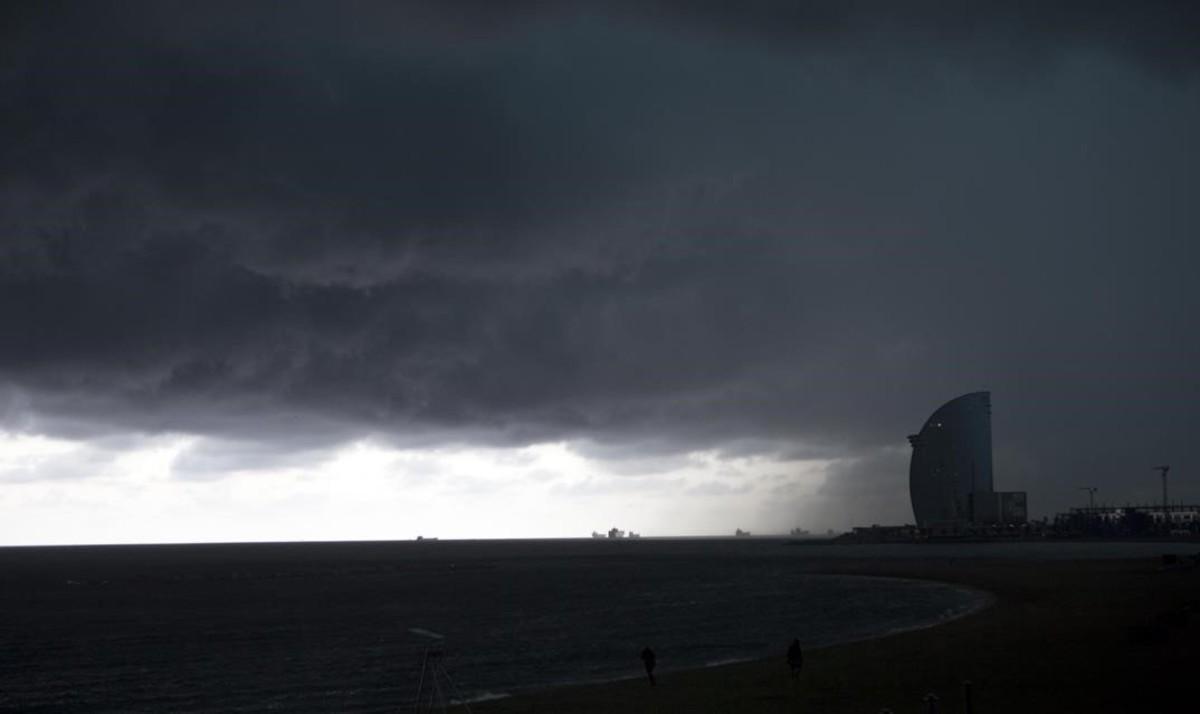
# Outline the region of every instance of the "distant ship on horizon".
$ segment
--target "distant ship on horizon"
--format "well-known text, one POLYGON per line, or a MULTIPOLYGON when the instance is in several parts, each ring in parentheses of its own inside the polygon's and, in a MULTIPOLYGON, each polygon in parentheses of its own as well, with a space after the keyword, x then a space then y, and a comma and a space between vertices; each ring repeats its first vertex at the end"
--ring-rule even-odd
POLYGON ((640 534, 636 532, 630 531, 626 535, 626 531, 613 527, 605 534, 595 531, 592 532, 592 539, 622 539, 627 538, 632 539, 641 538, 640 534))

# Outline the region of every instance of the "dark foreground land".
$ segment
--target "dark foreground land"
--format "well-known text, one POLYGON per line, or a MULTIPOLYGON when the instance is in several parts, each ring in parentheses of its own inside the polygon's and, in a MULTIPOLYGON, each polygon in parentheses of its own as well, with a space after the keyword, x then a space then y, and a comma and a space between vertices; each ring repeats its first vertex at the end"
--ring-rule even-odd
POLYGON ((930 711, 922 699, 931 691, 940 697, 938 712, 967 712, 961 683, 971 680, 974 712, 1117 712, 1144 713, 1194 711, 1200 665, 1200 568, 1153 559, 1072 561, 974 560, 940 558, 924 560, 843 560, 805 563, 814 572, 899 576, 953 582, 987 590, 997 597, 993 607, 938 627, 807 652, 803 674, 793 681, 784 660, 784 641, 777 659, 698 670, 661 673, 654 689, 643 680, 560 688, 474 705, 472 710, 489 714, 581 712, 846 712, 875 713, 887 707, 898 714, 930 711))

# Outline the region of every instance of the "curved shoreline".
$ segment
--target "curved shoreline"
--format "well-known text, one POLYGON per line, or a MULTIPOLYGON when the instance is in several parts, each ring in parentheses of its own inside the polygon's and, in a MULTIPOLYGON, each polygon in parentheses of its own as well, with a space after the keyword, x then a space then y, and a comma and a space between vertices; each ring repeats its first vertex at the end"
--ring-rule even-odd
MULTIPOLYGON (((873 575, 856 575, 852 577, 875 578, 930 583, 969 593, 975 600, 973 606, 966 610, 937 620, 905 627, 896 628, 872 635, 841 640, 808 648, 806 651, 817 651, 840 646, 877 640, 888 637, 944 626, 961 619, 973 616, 995 605, 997 600, 996 595, 990 591, 947 580, 940 580, 873 575)), ((838 575, 845 575, 845 573, 828 573, 838 575)), ((766 661, 754 659, 748 661, 766 661)))
POLYGON ((1173 697, 1188 695, 1190 644, 1200 626, 1192 622, 1190 633, 1156 625, 1186 602, 1200 603, 1200 569, 1166 571, 1153 560, 1045 561, 938 559, 811 561, 796 564, 811 573, 909 578, 965 587, 992 597, 985 605, 943 623, 808 650, 803 676, 793 681, 781 657, 662 673, 659 687, 649 688, 640 680, 549 688, 473 706, 479 712, 738 712, 864 712, 886 708, 917 711, 925 693, 937 692, 952 710, 959 710, 962 683, 973 681, 973 700, 980 711, 1167 711, 1173 697))
MULTIPOLYGON (((815 571, 805 573, 806 576, 846 577, 874 581, 898 581, 910 584, 931 585, 964 594, 964 609, 946 616, 946 610, 934 617, 911 624, 882 629, 868 634, 853 634, 817 644, 805 645, 805 653, 857 643, 877 640, 910 632, 939 627, 985 610, 995 603, 995 596, 988 591, 944 580, 865 574, 815 571)), ((546 684, 519 685, 500 691, 488 691, 465 697, 458 702, 473 705, 480 702, 519 697, 537 696, 545 692, 564 688, 611 685, 622 682, 641 681, 646 677, 640 672, 609 676, 559 681, 546 684)), ((689 672, 695 672, 748 663, 775 661, 771 658, 765 658, 754 654, 695 665, 660 668, 655 673, 659 678, 689 672)))

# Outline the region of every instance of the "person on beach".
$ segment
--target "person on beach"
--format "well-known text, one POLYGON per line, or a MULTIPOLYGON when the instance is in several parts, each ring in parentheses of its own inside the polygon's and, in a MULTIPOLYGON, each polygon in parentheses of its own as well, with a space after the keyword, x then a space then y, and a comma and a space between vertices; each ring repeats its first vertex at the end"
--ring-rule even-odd
POLYGON ((793 677, 797 677, 801 671, 803 664, 803 656, 800 644, 798 639, 794 639, 787 651, 787 661, 793 677))
POLYGON ((651 686, 656 686, 656 681, 653 673, 656 663, 656 656, 653 650, 647 645, 642 651, 640 656, 642 660, 651 686))

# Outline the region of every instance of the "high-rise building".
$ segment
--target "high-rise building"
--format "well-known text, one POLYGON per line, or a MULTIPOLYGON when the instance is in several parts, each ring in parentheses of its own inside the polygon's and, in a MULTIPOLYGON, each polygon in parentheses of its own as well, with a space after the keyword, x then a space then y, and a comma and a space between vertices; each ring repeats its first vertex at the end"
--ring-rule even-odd
POLYGON ((990 392, 982 391, 962 395, 942 405, 928 418, 919 433, 908 437, 913 449, 910 467, 910 494, 917 526, 924 528, 964 528, 975 525, 1021 523, 1026 520, 1026 501, 1024 492, 997 493, 993 488, 990 392))

